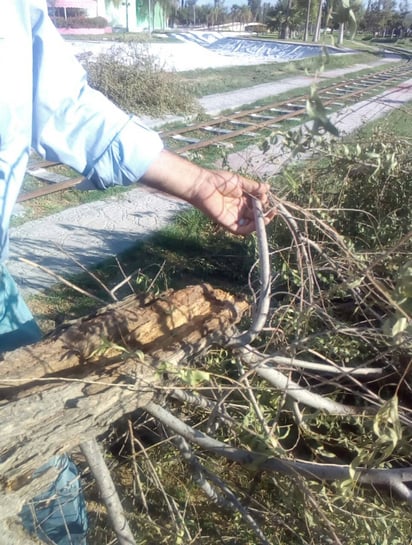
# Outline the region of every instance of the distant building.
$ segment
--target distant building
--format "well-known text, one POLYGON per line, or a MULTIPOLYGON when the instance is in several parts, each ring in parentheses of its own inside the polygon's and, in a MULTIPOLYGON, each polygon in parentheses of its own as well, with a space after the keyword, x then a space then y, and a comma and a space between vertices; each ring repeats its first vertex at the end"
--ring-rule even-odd
POLYGON ((94 17, 99 15, 104 16, 103 13, 105 4, 105 0, 47 0, 50 15, 54 16, 67 18, 70 17, 82 16, 94 17))
POLYGON ((155 0, 139 0, 117 1, 109 0, 106 2, 103 1, 104 9, 98 14, 107 18, 112 26, 127 29, 130 31, 149 30, 157 29, 162 30, 167 27, 167 15, 161 5, 155 0))
POLYGON ((55 0, 48 0, 49 11, 52 16, 68 18, 80 16, 93 17, 100 16, 105 18, 114 29, 118 28, 130 31, 153 30, 164 30, 167 26, 167 15, 162 5, 155 0, 55 0))

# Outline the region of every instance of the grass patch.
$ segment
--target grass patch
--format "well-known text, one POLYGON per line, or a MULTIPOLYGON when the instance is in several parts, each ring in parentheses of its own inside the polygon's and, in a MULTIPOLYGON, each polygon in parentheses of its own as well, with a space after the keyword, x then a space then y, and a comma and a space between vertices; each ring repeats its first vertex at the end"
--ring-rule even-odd
POLYGON ((391 134, 399 138, 405 138, 410 141, 412 139, 411 124, 412 100, 391 112, 383 118, 376 120, 365 125, 359 132, 360 135, 365 138, 371 137, 375 133, 376 129, 380 129, 384 132, 391 134))
MULTIPOLYGON (((191 209, 178 216, 173 223, 133 246, 127 251, 112 259, 106 260, 91 270, 101 283, 112 289, 124 279, 124 275, 132 275, 131 281, 115 294, 119 299, 133 291, 137 293, 146 294, 150 285, 150 293, 158 293, 171 288, 178 289, 190 284, 202 282, 209 282, 228 291, 244 289, 247 284, 249 271, 254 261, 254 244, 252 236, 244 239, 231 235, 215 225, 196 209, 191 209)), ((71 288, 61 285, 57 285, 43 293, 29 298, 29 304, 42 328, 46 332, 62 321, 66 321, 87 314, 99 306, 96 301, 80 294, 71 288)), ((99 283, 88 274, 69 277, 69 281, 96 296, 111 302, 99 283)))
POLYGON ((328 70, 353 66, 357 64, 369 64, 380 59, 376 54, 367 52, 351 54, 322 56, 291 62, 262 64, 244 67, 240 66, 226 67, 214 69, 187 71, 178 73, 181 79, 189 84, 193 85, 195 94, 199 97, 211 94, 220 93, 260 84, 274 82, 293 75, 305 73, 314 74, 321 68, 328 70))

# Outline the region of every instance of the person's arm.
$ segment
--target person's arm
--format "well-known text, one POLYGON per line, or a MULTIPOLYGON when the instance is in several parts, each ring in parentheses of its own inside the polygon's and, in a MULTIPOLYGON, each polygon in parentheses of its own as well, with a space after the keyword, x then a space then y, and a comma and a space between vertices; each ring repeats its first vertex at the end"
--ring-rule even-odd
MULTIPOLYGON (((255 225, 252 204, 254 198, 261 200, 264 205, 267 201, 268 186, 228 171, 205 169, 178 156, 168 151, 162 151, 157 158, 152 162, 141 181, 145 184, 183 199, 196 207, 231 232, 238 235, 247 235, 255 229, 255 225)), ((273 214, 269 214, 267 220, 271 218, 273 214)))
POLYGON ((104 188, 118 184, 125 185, 141 181, 150 186, 186 200, 233 233, 244 235, 254 231, 252 197, 266 201, 267 186, 226 171, 213 171, 202 168, 169 152, 163 151, 163 145, 158 135, 140 124, 134 116, 128 116, 101 94, 91 89, 87 84, 85 73, 57 32, 44 10, 35 10, 37 16, 33 31, 34 83, 33 106, 33 146, 44 156, 71 166, 92 180, 97 187, 104 188))
POLYGON ((156 133, 139 123, 135 116, 126 114, 102 94, 88 86, 86 73, 75 57, 69 44, 65 43, 47 15, 47 9, 45 0, 18 0, 19 4, 30 6, 32 30, 33 68, 33 100, 32 146, 41 156, 70 166, 90 179, 101 189, 116 185, 124 185, 136 182, 163 148, 162 141, 156 133))

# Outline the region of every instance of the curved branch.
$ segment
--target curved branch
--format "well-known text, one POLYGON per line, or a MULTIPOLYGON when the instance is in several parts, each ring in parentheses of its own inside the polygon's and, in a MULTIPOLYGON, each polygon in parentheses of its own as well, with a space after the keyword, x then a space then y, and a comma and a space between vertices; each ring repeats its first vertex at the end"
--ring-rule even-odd
POLYGON ((239 355, 242 361, 256 372, 257 375, 266 380, 274 387, 282 391, 293 399, 310 407, 337 415, 341 415, 358 414, 358 409, 342 404, 324 396, 309 391, 298 384, 271 366, 266 363, 264 358, 253 350, 251 346, 239 348, 239 355))
MULTIPOLYGON (((189 426, 160 406, 151 401, 145 407, 146 411, 176 433, 182 436, 188 441, 216 454, 243 465, 249 466, 255 470, 277 472, 291 476, 300 475, 309 479, 334 481, 335 480, 346 480, 351 478, 351 469, 349 465, 321 464, 295 460, 282 460, 259 453, 239 449, 215 439, 189 426)), ((403 483, 412 481, 412 467, 394 469, 378 469, 356 468, 356 478, 358 483, 363 484, 385 486, 399 493, 403 499, 412 504, 412 490, 403 483)))
POLYGON ((263 211, 262 206, 260 201, 253 199, 253 209, 255 221, 258 246, 260 270, 260 280, 261 286, 258 306, 254 315, 250 328, 239 336, 230 340, 229 345, 234 347, 243 346, 252 342, 261 331, 265 324, 269 313, 270 301, 271 277, 269 251, 263 211))

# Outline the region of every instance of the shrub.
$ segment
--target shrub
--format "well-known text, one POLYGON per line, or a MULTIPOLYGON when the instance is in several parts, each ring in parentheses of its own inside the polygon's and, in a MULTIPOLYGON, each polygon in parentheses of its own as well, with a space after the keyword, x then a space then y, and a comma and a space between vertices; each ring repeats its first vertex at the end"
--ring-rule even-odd
POLYGON ((152 56, 145 45, 141 43, 131 42, 126 45, 117 45, 100 54, 95 58, 88 58, 84 63, 87 72, 90 85, 101 92, 121 108, 131 113, 153 115, 174 114, 178 115, 191 113, 196 110, 196 106, 191 89, 178 78, 177 74, 164 70, 152 56))
POLYGON ((77 16, 75 17, 70 17, 66 18, 62 17, 54 17, 53 19, 54 23, 57 28, 104 28, 108 26, 108 21, 103 17, 91 17, 77 16))
POLYGON ((391 121, 398 124, 397 133, 392 132, 387 124, 379 124, 370 132, 360 132, 343 140, 322 141, 313 160, 287 169, 273 181, 277 187, 284 187, 293 202, 291 220, 298 232, 295 236, 312 242, 295 253, 290 251, 294 243, 289 226, 282 220, 275 220, 269 228, 273 246, 285 249, 274 252, 273 260, 278 276, 278 308, 272 318, 274 324, 281 324, 285 347, 292 344, 302 352, 312 350, 344 366, 351 362, 361 364, 386 365, 396 370, 402 369, 402 361, 410 358, 410 349, 393 345, 392 338, 381 335, 388 316, 392 319, 388 327, 397 322, 392 305, 394 287, 405 262, 412 250, 411 228, 412 222, 412 168, 410 160, 410 138, 402 136, 401 115, 405 117, 405 126, 409 127, 406 107, 404 112, 391 121), (312 278, 306 273, 311 270, 312 278))
POLYGON ((293 200, 306 207, 318 206, 330 211, 333 226, 360 251, 381 249, 396 242, 407 234, 412 224, 412 168, 410 160, 410 138, 396 136, 388 127, 377 126, 370 135, 356 134, 344 141, 334 140, 326 144, 322 150, 322 161, 308 162, 305 170, 296 181, 296 172, 292 176, 295 182, 292 188, 293 200))

